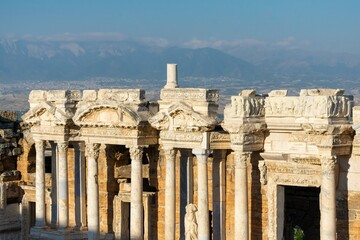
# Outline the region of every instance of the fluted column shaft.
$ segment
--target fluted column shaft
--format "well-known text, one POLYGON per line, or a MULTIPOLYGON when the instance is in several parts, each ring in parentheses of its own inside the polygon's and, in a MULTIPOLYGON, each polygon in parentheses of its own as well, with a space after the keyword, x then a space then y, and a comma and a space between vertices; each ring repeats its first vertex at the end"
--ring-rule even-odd
POLYGON ((69 220, 69 216, 68 201, 69 203, 68 194, 68 163, 67 165, 68 142, 58 142, 57 144, 59 156, 59 194, 58 198, 59 208, 59 228, 65 228, 68 226, 69 220))
POLYGON ((99 239, 99 200, 98 177, 98 160, 100 149, 100 144, 86 144, 86 148, 85 152, 87 160, 87 199, 88 229, 88 239, 99 239))
POLYGON ((336 188, 335 181, 336 157, 321 157, 322 176, 321 191, 320 195, 321 199, 320 204, 321 217, 320 222, 320 232, 321 240, 336 240, 336 188))
POLYGON ((175 188, 176 190, 175 181, 175 159, 176 153, 174 149, 172 148, 168 148, 170 149, 164 149, 164 151, 166 159, 166 172, 165 195, 165 238, 166 240, 170 240, 175 239, 175 188))
POLYGON ((130 240, 138 240, 143 239, 143 203, 142 198, 143 188, 142 165, 143 148, 138 146, 130 146, 131 168, 131 198, 130 221, 130 240))
POLYGON ((36 213, 36 225, 37 227, 41 227, 45 226, 46 222, 45 221, 45 148, 44 141, 42 140, 35 140, 36 158, 36 176, 35 181, 36 195, 35 200, 36 198, 36 205, 35 209, 36 213))
POLYGON ((235 218, 234 225, 235 223, 234 230, 235 228, 234 234, 234 238, 242 240, 248 240, 249 236, 248 229, 248 202, 247 179, 247 162, 249 157, 249 153, 238 152, 234 152, 235 170, 235 218))
POLYGON ((208 198, 208 174, 207 163, 209 152, 209 150, 201 149, 193 149, 193 154, 195 154, 197 158, 198 162, 198 240, 206 240, 210 239, 209 219, 208 198))

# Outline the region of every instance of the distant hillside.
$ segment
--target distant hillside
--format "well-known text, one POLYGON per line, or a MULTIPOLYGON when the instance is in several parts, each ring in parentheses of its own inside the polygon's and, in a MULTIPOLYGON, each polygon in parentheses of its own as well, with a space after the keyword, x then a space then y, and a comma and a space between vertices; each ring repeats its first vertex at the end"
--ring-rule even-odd
POLYGON ((67 42, 53 41, 49 42, 39 41, 27 41, 21 40, 15 41, 1 40, 0 45, 0 81, 35 80, 52 80, 56 81, 83 80, 93 77, 129 78, 134 79, 166 79, 166 63, 178 63, 181 70, 179 74, 183 77, 189 76, 196 77, 229 77, 249 81, 256 79, 263 78, 267 75, 260 68, 241 59, 211 48, 191 49, 173 47, 169 48, 162 48, 152 47, 133 42, 122 41, 118 42, 67 42))

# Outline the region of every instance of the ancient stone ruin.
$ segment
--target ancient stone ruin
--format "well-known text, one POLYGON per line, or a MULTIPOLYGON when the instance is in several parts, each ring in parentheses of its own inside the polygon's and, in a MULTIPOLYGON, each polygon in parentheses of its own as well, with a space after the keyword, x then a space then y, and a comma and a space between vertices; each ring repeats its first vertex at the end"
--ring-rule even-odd
POLYGON ((178 85, 176 64, 168 64, 168 83, 162 88, 158 102, 147 102, 145 91, 140 89, 61 90, 55 91, 32 90, 29 97, 30 108, 19 125, 16 114, 8 112, 0 112, 0 174, 0 239, 235 239, 293 239, 295 229, 302 231, 307 239, 358 239, 360 226, 360 107, 353 107, 353 101, 340 89, 304 89, 296 96, 289 96, 286 90, 274 90, 265 95, 258 95, 255 90, 243 90, 225 107, 223 121, 219 116, 219 91, 200 88, 182 88, 178 85))

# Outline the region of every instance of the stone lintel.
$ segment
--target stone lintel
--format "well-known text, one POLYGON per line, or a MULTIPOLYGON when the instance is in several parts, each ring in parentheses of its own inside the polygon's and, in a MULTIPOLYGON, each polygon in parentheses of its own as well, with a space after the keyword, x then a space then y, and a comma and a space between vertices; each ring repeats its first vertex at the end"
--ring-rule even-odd
POLYGON ((193 102, 191 101, 202 102, 209 102, 218 103, 219 99, 219 90, 210 89, 196 88, 168 88, 166 89, 162 89, 160 95, 160 99, 163 101, 186 101, 193 102))

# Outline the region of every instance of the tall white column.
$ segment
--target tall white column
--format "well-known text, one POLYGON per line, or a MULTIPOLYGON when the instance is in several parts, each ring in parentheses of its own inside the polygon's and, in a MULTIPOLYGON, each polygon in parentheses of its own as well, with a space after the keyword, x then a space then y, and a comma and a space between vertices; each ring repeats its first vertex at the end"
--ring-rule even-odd
POLYGON ((208 171, 207 164, 208 160, 209 150, 203 149, 193 149, 193 154, 195 154, 197 158, 198 162, 198 240, 206 240, 210 239, 209 213, 208 204, 208 171))
POLYGON ((69 216, 68 201, 69 203, 68 194, 68 163, 67 165, 68 142, 58 142, 57 144, 59 156, 59 194, 58 198, 59 210, 59 228, 64 228, 68 227, 69 220, 69 216))
POLYGON ((175 188, 175 159, 176 153, 174 149, 172 148, 167 148, 169 149, 164 149, 164 151, 166 159, 166 172, 165 195, 165 239, 167 240, 171 240, 175 239, 175 188))
POLYGON ((87 160, 87 198, 88 228, 88 239, 99 239, 99 201, 98 178, 98 160, 100 148, 100 144, 94 144, 86 144, 86 150, 85 152, 87 160))
POLYGON ((234 155, 235 167, 235 213, 234 238, 242 240, 248 240, 249 236, 248 229, 248 202, 247 179, 247 162, 249 157, 249 153, 244 153, 240 151, 235 151, 234 155))
POLYGON ((320 232, 321 240, 336 240, 336 186, 335 181, 336 157, 321 157, 322 178, 320 198, 320 211, 321 215, 320 224, 320 232))
POLYGON ((226 232, 225 229, 225 195, 226 197, 225 188, 225 178, 226 170, 225 166, 226 150, 214 150, 213 153, 213 238, 221 240, 221 239, 225 239, 226 232))
POLYGON ((143 187, 142 164, 143 148, 139 146, 130 146, 131 168, 131 194, 130 225, 130 240, 139 240, 143 239, 143 203, 142 199, 143 187))
POLYGON ((36 195, 35 200, 36 198, 36 208, 35 206, 36 214, 36 225, 37 227, 41 227, 45 226, 46 223, 45 218, 45 147, 44 143, 45 144, 43 140, 35 140, 36 158, 36 176, 35 181, 36 195))

